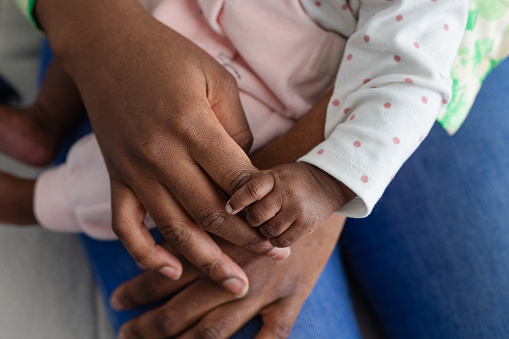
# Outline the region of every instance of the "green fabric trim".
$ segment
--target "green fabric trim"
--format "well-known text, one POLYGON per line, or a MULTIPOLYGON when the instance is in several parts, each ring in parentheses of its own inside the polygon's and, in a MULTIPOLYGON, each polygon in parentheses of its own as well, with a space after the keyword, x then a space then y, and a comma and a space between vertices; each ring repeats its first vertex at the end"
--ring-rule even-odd
POLYGON ((34 12, 35 5, 37 0, 14 0, 16 4, 20 7, 23 13, 31 23, 34 27, 39 28, 37 21, 35 17, 34 12))
POLYGON ((472 106, 484 80, 499 63, 509 56, 509 0, 472 0, 469 6, 468 17, 465 33, 452 67, 450 75, 453 83, 451 101, 440 111, 437 120, 451 136, 459 129, 467 116, 472 106))

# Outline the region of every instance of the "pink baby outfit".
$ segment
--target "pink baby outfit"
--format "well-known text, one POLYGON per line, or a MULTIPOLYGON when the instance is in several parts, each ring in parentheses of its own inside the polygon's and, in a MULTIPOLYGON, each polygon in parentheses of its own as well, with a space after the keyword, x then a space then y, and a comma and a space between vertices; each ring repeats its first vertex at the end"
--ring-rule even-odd
MULTIPOLYGON (((298 1, 213 1, 165 0, 159 2, 152 12, 155 18, 189 39, 206 51, 234 75, 237 80, 240 98, 254 137, 252 150, 256 150, 290 128, 295 121, 302 117, 319 98, 332 88, 340 57, 345 45, 344 39, 317 26, 308 16, 298 1)), ((95 238, 106 239, 115 238, 111 228, 109 177, 94 134, 81 139, 72 147, 64 164, 43 173, 37 180, 34 203, 36 216, 41 225, 56 231, 84 232, 95 238)))
MULTIPOLYGON (((310 108, 314 102, 333 87, 334 91, 327 110, 325 141, 299 160, 313 164, 342 182, 356 193, 357 197, 337 211, 347 217, 362 217, 368 215, 399 168, 414 151, 429 131, 440 109, 450 100, 452 83, 448 75, 466 25, 468 0, 429 1, 403 0, 255 0, 144 0, 156 18, 188 38, 218 60, 237 79, 241 101, 254 136, 253 151, 283 133, 310 108)), ((72 147, 66 164, 44 173, 37 182, 35 198, 35 213, 42 226, 61 231, 83 231, 96 238, 113 238, 110 225, 111 218, 108 176, 94 136, 88 136, 72 147)))

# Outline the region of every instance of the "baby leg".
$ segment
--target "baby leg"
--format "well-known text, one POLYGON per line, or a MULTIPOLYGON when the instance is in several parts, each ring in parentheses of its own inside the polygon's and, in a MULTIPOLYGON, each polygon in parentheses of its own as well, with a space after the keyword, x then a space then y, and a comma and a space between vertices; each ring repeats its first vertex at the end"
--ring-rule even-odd
POLYGON ((35 180, 25 179, 18 178, 2 172, 0 172, 0 223, 6 223, 22 225, 29 225, 37 223, 33 211, 33 200, 35 180))
POLYGON ((24 108, 19 108, 0 106, 0 151, 24 163, 35 166, 43 166, 48 164, 56 155, 62 139, 68 129, 86 112, 79 93, 73 81, 66 73, 58 61, 54 60, 50 66, 37 101, 31 106, 24 108))

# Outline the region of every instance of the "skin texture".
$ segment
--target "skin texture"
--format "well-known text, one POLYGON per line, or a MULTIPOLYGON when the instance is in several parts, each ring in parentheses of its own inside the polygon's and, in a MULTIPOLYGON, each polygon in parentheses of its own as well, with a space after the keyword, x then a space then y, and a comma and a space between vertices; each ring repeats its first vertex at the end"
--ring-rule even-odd
POLYGON ((156 244, 143 223, 145 212, 149 213, 164 236, 193 264, 236 296, 247 292, 248 280, 241 268, 227 257, 209 236, 209 232, 256 253, 264 253, 273 258, 282 259, 290 255, 288 250, 274 248, 267 239, 238 216, 227 214, 223 207, 228 196, 259 172, 251 163, 245 152, 239 145, 249 148, 251 137, 241 106, 235 81, 229 73, 212 58, 189 41, 154 19, 134 0, 115 2, 96 0, 81 2, 61 0, 39 0, 36 6, 36 13, 40 24, 45 31, 55 54, 77 86, 81 94, 98 140, 111 178, 113 229, 137 262, 144 267, 157 269, 172 278, 178 278, 182 272, 181 264, 167 250, 156 244), (226 116, 229 120, 221 126, 220 120, 226 116))
MULTIPOLYGON (((111 303, 114 308, 129 309, 164 298, 177 291, 181 291, 164 305, 129 322, 121 330, 120 338, 162 338, 179 334, 183 338, 222 338, 229 337, 254 316, 261 313, 264 325, 256 338, 283 338, 287 337, 303 303, 317 280, 335 245, 344 224, 345 218, 334 214, 312 234, 305 237, 292 247, 292 255, 281 263, 272 261, 221 241, 217 241, 224 251, 237 261, 246 272, 251 282, 251 288, 246 297, 232 302, 233 298, 216 287, 206 278, 199 277, 198 270, 184 263, 184 273, 180 281, 174 282, 167 279, 155 271, 150 271, 120 286, 112 295, 111 303)), ((307 115, 295 124, 289 132, 269 144, 252 156, 253 163, 262 169, 272 167, 282 163, 293 162, 323 140, 323 133, 326 109, 330 93, 313 107, 307 115)))
MULTIPOLYGON (((275 249, 261 233, 249 226, 240 216, 228 214, 225 210, 226 197, 260 173, 239 145, 250 145, 249 130, 238 130, 239 126, 246 126, 235 81, 223 67, 189 41, 156 21, 133 0, 118 2, 91 0, 84 2, 61 0, 38 0, 36 7, 38 20, 48 37, 53 50, 79 89, 104 156, 111 180, 113 228, 133 257, 144 267, 158 270, 172 279, 182 275, 182 266, 168 250, 156 244, 143 223, 145 212, 149 213, 167 240, 172 245, 200 271, 234 295, 241 296, 247 292, 248 280, 241 268, 233 262, 207 234, 212 233, 244 249, 278 258, 287 258, 288 250, 275 249), (222 125, 220 121, 225 115, 230 119, 222 125)), ((314 265, 306 275, 307 281, 303 290, 297 288, 304 285, 292 278, 301 299, 287 307, 297 311, 324 265, 314 265)), ((273 157, 279 157, 279 164, 295 161, 295 157, 286 161, 276 150, 282 146, 288 151, 293 148, 284 143, 273 146, 268 157, 260 157, 269 165, 273 157)), ((305 143, 307 151, 323 139, 323 120, 310 135, 315 142, 305 143)), ((288 274, 304 269, 300 260, 288 267, 288 274)), ((260 283, 282 292, 281 280, 272 284, 260 283)), ((150 327, 167 322, 163 314, 150 327)), ((264 298, 260 289, 253 297, 264 298)), ((239 252, 235 259, 241 263, 243 257, 239 252)), ((325 263, 327 255, 317 256, 325 263)), ((304 152, 293 152, 291 156, 299 156, 304 152)), ((241 322, 251 317, 243 314, 241 322)))
POLYGON ((324 223, 330 215, 354 197, 353 192, 348 189, 348 198, 342 184, 320 169, 307 163, 300 162, 277 166, 254 178, 247 183, 234 193, 228 202, 226 208, 229 213, 235 214, 247 208, 245 214, 247 222, 254 227, 259 227, 260 232, 267 237, 274 246, 281 247, 287 247, 293 244, 304 235, 311 233, 318 227, 324 223))
POLYGON ((148 272, 124 284, 117 289, 112 299, 112 305, 120 309, 129 309, 156 301, 179 291, 171 300, 162 306, 146 313, 123 326, 119 338, 164 338, 176 336, 180 338, 228 338, 253 317, 260 314, 264 324, 256 338, 287 338, 303 303, 312 289, 335 246, 345 218, 334 214, 314 233, 304 238, 292 247, 292 254, 287 260, 277 262, 233 246, 223 241, 219 242, 223 250, 238 261, 247 274, 251 284, 249 293, 243 299, 235 299, 220 289, 209 279, 200 276, 199 271, 184 262, 184 272, 180 281, 172 281, 155 271, 148 272))

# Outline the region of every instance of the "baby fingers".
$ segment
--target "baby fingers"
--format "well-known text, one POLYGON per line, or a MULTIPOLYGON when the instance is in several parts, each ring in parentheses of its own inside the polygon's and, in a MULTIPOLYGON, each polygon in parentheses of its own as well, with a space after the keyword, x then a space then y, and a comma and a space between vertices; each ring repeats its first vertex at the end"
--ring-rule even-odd
POLYGON ((275 183, 274 177, 269 173, 265 173, 256 177, 248 182, 239 189, 233 194, 229 200, 226 205, 226 211, 230 214, 236 214, 243 209, 249 205, 255 202, 260 200, 269 194, 273 190, 275 183))
MULTIPOLYGON (((272 218, 266 222, 261 225, 259 229, 262 234, 265 235, 272 243, 272 239, 278 237, 289 229, 295 222, 296 217, 296 213, 293 213, 283 209, 272 218)), ((276 246, 279 247, 288 247, 286 246, 276 246)))
MULTIPOLYGON (((301 238, 311 233, 319 227, 326 221, 309 211, 308 211, 293 218, 293 222, 282 232, 273 237, 269 237, 269 240, 272 245, 276 247, 288 247, 294 244, 301 238)), ((264 235, 265 234, 262 229, 265 225, 260 228, 260 229, 264 235)), ((277 218, 275 218, 269 222, 271 222, 277 218)))

